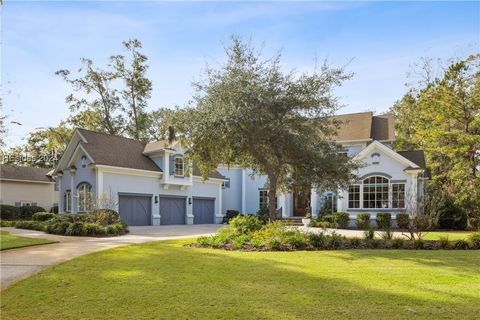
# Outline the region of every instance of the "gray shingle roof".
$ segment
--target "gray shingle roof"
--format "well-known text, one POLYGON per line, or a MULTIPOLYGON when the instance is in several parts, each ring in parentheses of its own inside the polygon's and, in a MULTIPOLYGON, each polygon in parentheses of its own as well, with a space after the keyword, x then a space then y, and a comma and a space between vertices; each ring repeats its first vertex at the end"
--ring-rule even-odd
POLYGON ((82 129, 78 129, 81 134, 87 141, 87 143, 82 143, 82 145, 90 156, 93 158, 95 163, 100 165, 104 165, 153 171, 162 171, 154 162, 152 159, 142 154, 145 147, 145 143, 135 140, 117 136, 82 129))
POLYGON ((335 120, 339 121, 340 123, 335 140, 340 142, 341 141, 376 140, 382 141, 387 140, 395 140, 394 125, 393 115, 389 114, 374 116, 372 112, 363 112, 361 113, 356 113, 339 115, 335 116, 335 120))
POLYGON ((426 169, 426 163, 425 159, 424 152, 423 150, 416 150, 412 151, 397 151, 397 153, 414 163, 423 169, 426 169))
MULTIPOLYGON (((82 145, 90 156, 94 159, 95 164, 145 170, 163 172, 152 159, 143 154, 145 149, 146 143, 132 139, 81 129, 77 129, 87 141, 87 143, 82 143, 82 145)), ((216 171, 208 175, 211 178, 224 179, 224 176, 216 171)), ((197 166, 193 165, 193 176, 200 176, 200 172, 197 166)))
POLYGON ((0 179, 20 180, 25 181, 51 182, 52 182, 52 178, 46 175, 51 169, 40 168, 24 167, 12 165, 8 165, 0 164, 0 179))

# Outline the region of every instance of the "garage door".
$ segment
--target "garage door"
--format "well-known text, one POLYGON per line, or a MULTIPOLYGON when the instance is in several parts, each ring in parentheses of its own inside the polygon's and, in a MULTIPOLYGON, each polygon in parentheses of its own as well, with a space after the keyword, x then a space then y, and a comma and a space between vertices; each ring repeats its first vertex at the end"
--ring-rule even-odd
POLYGON ((121 219, 131 226, 142 226, 151 224, 151 196, 131 195, 119 195, 119 214, 121 219))
POLYGON ((193 198, 193 206, 194 224, 214 224, 214 208, 215 200, 213 199, 197 198, 193 198))
POLYGON ((185 213, 186 205, 186 198, 180 198, 160 196, 160 201, 159 201, 161 221, 160 222, 161 225, 166 225, 185 224, 185 219, 186 211, 185 213))

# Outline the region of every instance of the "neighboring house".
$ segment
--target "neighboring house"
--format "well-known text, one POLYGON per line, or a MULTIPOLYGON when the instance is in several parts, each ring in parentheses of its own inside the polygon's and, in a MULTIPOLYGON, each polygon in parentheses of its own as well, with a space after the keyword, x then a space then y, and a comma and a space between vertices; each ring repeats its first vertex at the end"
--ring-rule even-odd
POLYGON ((18 207, 25 206, 39 206, 48 211, 57 203, 58 193, 55 189, 55 182, 49 174, 53 169, 24 167, 2 164, 0 167, 0 203, 11 205, 18 207))
POLYGON ((130 225, 154 225, 219 223, 223 220, 222 203, 222 184, 225 178, 217 172, 210 174, 207 181, 202 181, 198 168, 194 166, 191 171, 183 156, 184 150, 175 142, 171 144, 161 141, 148 144, 131 139, 80 129, 76 129, 54 173, 58 180, 61 198, 59 208, 60 212, 78 213, 87 212, 97 207, 110 208, 118 211, 122 219, 130 225))
MULTIPOLYGON (((310 192, 293 192, 286 194, 282 194, 277 197, 277 207, 283 217, 304 216, 306 212, 311 210, 313 215, 317 216, 325 202, 332 202, 334 209, 348 212, 353 220, 359 212, 370 212, 373 219, 380 212, 390 212, 395 219, 395 213, 408 211, 415 207, 423 193, 424 181, 428 176, 423 151, 415 151, 395 152, 392 148, 395 138, 393 117, 389 115, 374 116, 372 112, 359 113, 340 115, 335 118, 341 122, 336 138, 336 142, 342 145, 346 153, 355 159, 362 161, 366 165, 357 172, 359 180, 354 182, 347 190, 330 191, 310 190, 310 192)), ((225 176, 227 181, 224 189, 223 211, 230 209, 252 213, 257 212, 260 207, 267 205, 268 197, 267 180, 266 176, 253 176, 251 170, 234 167, 222 167, 217 170, 225 176)))
MULTIPOLYGON (((105 207, 118 210, 122 219, 131 225, 151 225, 213 223, 220 223, 226 210, 236 210, 246 213, 255 213, 268 203, 267 176, 253 175, 251 170, 238 167, 220 167, 203 182, 196 165, 190 166, 184 159, 184 151, 178 143, 162 141, 146 144, 139 141, 80 129, 76 129, 54 173, 58 181, 60 193, 59 208, 60 212, 80 213, 89 211, 96 207, 105 207)), ((336 139, 344 148, 346 153, 366 164, 358 172, 359 180, 354 182, 347 190, 298 192, 278 195, 276 206, 283 217, 302 216, 310 209, 315 217, 326 201, 331 201, 338 211, 348 211, 353 219, 360 212, 371 212, 373 219, 378 212, 389 212, 393 214, 410 210, 417 202, 422 193, 426 172, 423 151, 396 152, 391 148, 395 139, 393 119, 391 115, 375 116, 370 112, 336 116, 341 123, 336 139)))

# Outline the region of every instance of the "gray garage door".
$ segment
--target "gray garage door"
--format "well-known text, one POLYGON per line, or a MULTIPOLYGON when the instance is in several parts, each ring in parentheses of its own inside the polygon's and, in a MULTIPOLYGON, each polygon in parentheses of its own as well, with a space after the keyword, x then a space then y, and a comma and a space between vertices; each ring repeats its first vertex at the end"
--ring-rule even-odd
POLYGON ((185 224, 185 219, 186 211, 185 213, 186 205, 186 198, 179 198, 163 196, 160 196, 159 204, 160 208, 160 214, 161 218, 160 225, 166 225, 185 224))
POLYGON ((215 200, 213 199, 197 198, 193 198, 193 206, 194 224, 214 224, 214 211, 215 205, 214 207, 215 200))
POLYGON ((142 226, 151 224, 151 196, 123 195, 119 195, 119 214, 121 219, 131 226, 142 226))

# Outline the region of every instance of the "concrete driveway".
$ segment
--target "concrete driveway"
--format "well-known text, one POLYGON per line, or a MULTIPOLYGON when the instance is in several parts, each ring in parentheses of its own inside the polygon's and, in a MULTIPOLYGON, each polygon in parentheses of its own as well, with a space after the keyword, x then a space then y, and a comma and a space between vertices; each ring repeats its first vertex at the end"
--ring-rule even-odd
POLYGON ((0 259, 1 263, 0 268, 0 288, 2 290, 17 281, 38 272, 46 267, 66 261, 85 254, 125 245, 154 241, 186 238, 212 234, 224 225, 194 225, 160 226, 129 227, 131 233, 117 237, 100 238, 86 237, 72 237, 53 235, 38 231, 27 230, 11 228, 1 228, 2 231, 6 231, 16 235, 37 238, 49 239, 59 241, 58 243, 6 250, 0 252, 0 259))

